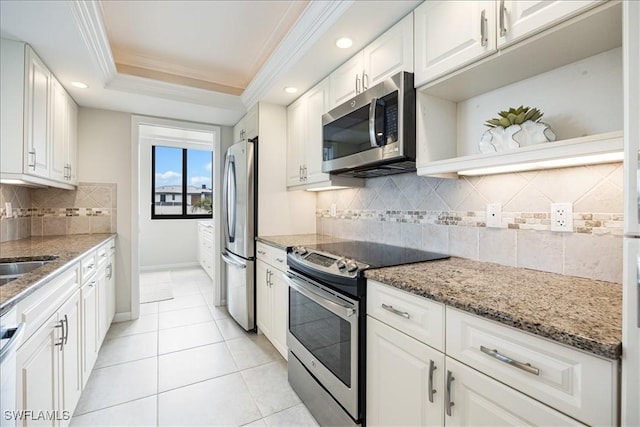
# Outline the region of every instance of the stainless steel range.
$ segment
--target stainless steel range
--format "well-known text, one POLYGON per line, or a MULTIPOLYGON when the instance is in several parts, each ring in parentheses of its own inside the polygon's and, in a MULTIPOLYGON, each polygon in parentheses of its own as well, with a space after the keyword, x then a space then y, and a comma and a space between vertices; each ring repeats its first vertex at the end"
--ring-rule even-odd
POLYGON ((364 424, 365 405, 366 293, 366 279, 363 271, 370 269, 447 258, 447 255, 413 249, 361 241, 345 241, 341 242, 291 248, 287 256, 289 270, 285 277, 289 284, 289 319, 287 339, 289 350, 289 381, 307 407, 321 425, 341 426, 364 424))

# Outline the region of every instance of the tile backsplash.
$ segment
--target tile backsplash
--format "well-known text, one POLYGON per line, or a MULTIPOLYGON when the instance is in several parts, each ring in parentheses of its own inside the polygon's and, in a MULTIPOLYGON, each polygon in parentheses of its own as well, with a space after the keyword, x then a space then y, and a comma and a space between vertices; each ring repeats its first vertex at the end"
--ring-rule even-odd
POLYGON ((10 185, 0 185, 0 203, 2 207, 0 219, 0 241, 9 241, 34 236, 104 233, 116 233, 117 208, 116 203, 116 184, 96 183, 80 183, 76 190, 66 190, 51 188, 40 188, 36 189, 10 185), (12 216, 7 215, 5 202, 11 202, 13 210, 12 216))
POLYGON ((466 258, 621 283, 622 269, 623 193, 623 170, 621 162, 550 170, 452 179, 420 177, 410 173, 366 180, 366 187, 317 193, 317 233, 353 239, 365 240, 443 252, 466 258), (550 232, 550 203, 570 202, 573 206, 573 233, 550 232), (490 203, 502 203, 502 222, 500 228, 486 228, 486 205, 490 203), (332 203, 336 205, 336 217, 330 215, 332 203))

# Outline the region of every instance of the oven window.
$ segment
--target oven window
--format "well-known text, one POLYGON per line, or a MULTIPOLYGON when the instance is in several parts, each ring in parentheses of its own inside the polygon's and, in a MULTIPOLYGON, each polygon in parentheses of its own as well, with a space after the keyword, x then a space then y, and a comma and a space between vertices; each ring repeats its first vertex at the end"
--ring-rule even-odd
POLYGON ((289 328, 292 335, 328 369, 342 381, 346 386, 351 387, 351 326, 348 322, 290 287, 289 292, 289 328))

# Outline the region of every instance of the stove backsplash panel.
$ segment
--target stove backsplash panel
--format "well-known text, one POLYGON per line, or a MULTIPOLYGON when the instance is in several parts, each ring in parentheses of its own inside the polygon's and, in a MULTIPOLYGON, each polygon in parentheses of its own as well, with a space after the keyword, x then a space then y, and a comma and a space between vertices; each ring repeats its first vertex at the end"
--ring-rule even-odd
POLYGON ((420 177, 412 173, 369 179, 363 188, 318 192, 317 197, 317 232, 338 237, 371 241, 443 252, 465 258, 620 283, 622 279, 623 183, 622 162, 560 169, 452 179, 420 177), (573 206, 573 232, 550 232, 550 203, 570 202, 573 206), (486 204, 502 203, 502 220, 500 228, 486 228, 486 204), (331 204, 336 204, 337 215, 331 216, 331 204))

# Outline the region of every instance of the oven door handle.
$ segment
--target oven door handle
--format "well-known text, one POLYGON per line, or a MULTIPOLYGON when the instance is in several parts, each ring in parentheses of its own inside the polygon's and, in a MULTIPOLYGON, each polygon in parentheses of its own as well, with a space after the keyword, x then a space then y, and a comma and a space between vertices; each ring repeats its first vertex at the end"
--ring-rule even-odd
POLYGON ((321 290, 312 290, 288 274, 283 274, 284 279, 288 283, 290 287, 317 303, 346 319, 352 316, 357 312, 354 307, 345 304, 332 295, 321 290))

